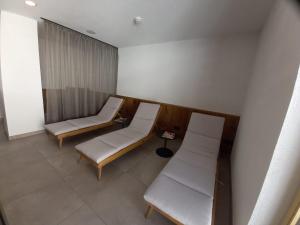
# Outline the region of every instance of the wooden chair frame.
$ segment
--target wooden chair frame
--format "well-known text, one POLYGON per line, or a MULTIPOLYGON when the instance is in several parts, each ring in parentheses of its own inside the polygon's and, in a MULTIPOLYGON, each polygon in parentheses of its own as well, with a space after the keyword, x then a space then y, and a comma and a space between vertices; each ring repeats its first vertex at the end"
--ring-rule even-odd
POLYGON ((132 144, 122 149, 110 156, 98 163, 78 150, 77 151, 80 155, 80 157, 78 161, 78 163, 83 159, 85 159, 91 162, 91 164, 95 166, 97 169, 97 177, 99 181, 101 179, 102 171, 103 167, 109 163, 122 156, 128 152, 142 145, 154 136, 155 133, 154 130, 157 121, 160 113, 161 111, 161 105, 160 107, 157 114, 153 124, 149 133, 147 136, 132 144))
POLYGON ((163 216, 170 220, 172 222, 177 225, 184 225, 184 224, 180 222, 171 216, 155 206, 148 202, 147 201, 148 206, 145 214, 145 218, 148 218, 154 210, 155 211, 159 213, 163 216))
POLYGON ((107 127, 112 126, 114 123, 114 121, 119 114, 119 112, 123 105, 126 99, 122 98, 123 100, 118 109, 113 117, 111 121, 104 123, 87 127, 71 131, 56 135, 48 131, 47 132, 47 133, 53 135, 58 141, 58 145, 60 150, 61 149, 63 142, 64 139, 70 137, 79 135, 85 133, 93 131, 107 127))
MULTIPOLYGON (((150 216, 153 211, 155 211, 159 213, 163 216, 170 220, 172 222, 177 225, 184 225, 184 224, 180 222, 171 216, 169 214, 158 208, 152 204, 146 201, 147 205, 147 209, 145 213, 145 217, 146 219, 150 216)), ((212 213, 212 220, 211 225, 215 225, 216 208, 217 194, 218 177, 219 173, 219 163, 217 163, 216 177, 215 181, 214 194, 213 204, 212 213)))
POLYGON ((299 202, 298 207, 291 219, 290 223, 288 224, 291 225, 297 225, 299 223, 300 219, 300 204, 299 202))
POLYGON ((297 225, 299 223, 300 219, 300 190, 298 190, 298 193, 297 193, 291 206, 287 212, 286 216, 284 218, 281 224, 284 225, 297 225))

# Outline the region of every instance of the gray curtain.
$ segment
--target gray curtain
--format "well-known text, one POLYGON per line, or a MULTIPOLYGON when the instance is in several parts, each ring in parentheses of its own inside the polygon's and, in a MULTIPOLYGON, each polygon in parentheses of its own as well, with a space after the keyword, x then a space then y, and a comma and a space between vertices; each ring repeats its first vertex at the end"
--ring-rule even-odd
POLYGON ((46 20, 39 22, 39 35, 40 59, 45 112, 46 123, 58 122, 64 120, 92 115, 97 113, 109 95, 115 94, 116 90, 118 58, 118 49, 115 47, 84 35, 46 20))

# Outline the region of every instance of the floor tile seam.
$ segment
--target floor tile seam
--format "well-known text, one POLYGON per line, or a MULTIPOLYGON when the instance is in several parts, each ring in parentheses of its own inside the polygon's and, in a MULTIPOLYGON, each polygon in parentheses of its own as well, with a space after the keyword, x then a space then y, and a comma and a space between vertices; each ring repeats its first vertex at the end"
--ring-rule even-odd
MULTIPOLYGON (((75 191, 76 196, 85 204, 87 205, 85 206, 89 206, 88 207, 97 217, 98 218, 102 221, 104 225, 108 225, 100 215, 98 215, 98 214, 94 209, 89 203, 89 202, 84 199, 72 186, 68 184, 68 185, 73 191, 74 193, 75 191)), ((56 224, 59 225, 61 224, 56 224)))
MULTIPOLYGON (((22 195, 18 197, 13 199, 12 201, 6 202, 4 201, 3 205, 8 205, 27 196, 33 194, 33 193, 41 191, 43 189, 44 189, 49 186, 54 185, 52 184, 57 183, 57 181, 53 182, 49 183, 51 184, 42 185, 42 187, 40 187, 34 190, 22 195)), ((58 181, 65 184, 65 180, 63 178, 58 172, 48 161, 44 159, 50 166, 51 167, 54 169, 55 173, 56 174, 57 174, 59 178, 62 178, 58 181)), ((35 162, 38 163, 43 163, 41 162, 35 162)), ((0 200, 1 202, 1 198, 0 200)))
POLYGON ((57 225, 60 225, 70 217, 73 215, 79 210, 84 207, 84 202, 82 202, 82 204, 76 209, 68 215, 63 218, 59 221, 58 221, 57 225))
POLYGON ((5 203, 1 205, 3 206, 7 206, 14 203, 15 202, 21 200, 21 199, 33 194, 41 191, 44 189, 53 185, 56 183, 66 183, 64 182, 66 181, 62 180, 58 182, 54 182, 50 184, 44 185, 43 186, 38 188, 35 190, 29 192, 23 195, 13 199, 14 200, 7 202, 3 202, 5 203))

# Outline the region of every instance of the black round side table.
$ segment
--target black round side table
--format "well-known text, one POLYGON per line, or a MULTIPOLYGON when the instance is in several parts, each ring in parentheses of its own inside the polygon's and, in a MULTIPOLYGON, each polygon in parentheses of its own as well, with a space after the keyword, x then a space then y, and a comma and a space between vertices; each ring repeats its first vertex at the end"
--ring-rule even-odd
POLYGON ((175 138, 175 133, 172 133, 172 137, 169 137, 165 135, 165 132, 164 132, 160 135, 158 136, 163 139, 164 139, 164 146, 157 149, 156 150, 157 155, 159 155, 159 156, 164 158, 168 158, 172 157, 174 153, 168 148, 167 147, 167 141, 170 140, 174 140, 175 138))

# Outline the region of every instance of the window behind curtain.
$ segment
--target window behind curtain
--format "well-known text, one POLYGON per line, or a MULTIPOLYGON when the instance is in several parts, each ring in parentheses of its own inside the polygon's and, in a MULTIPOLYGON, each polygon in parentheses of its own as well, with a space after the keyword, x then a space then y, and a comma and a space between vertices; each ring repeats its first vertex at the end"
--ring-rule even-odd
POLYGON ((50 123, 75 118, 92 115, 97 113, 109 95, 115 94, 116 90, 118 58, 118 48, 89 37, 85 35, 43 19, 39 26, 40 62, 41 66, 42 86, 43 86, 46 123, 50 123))

